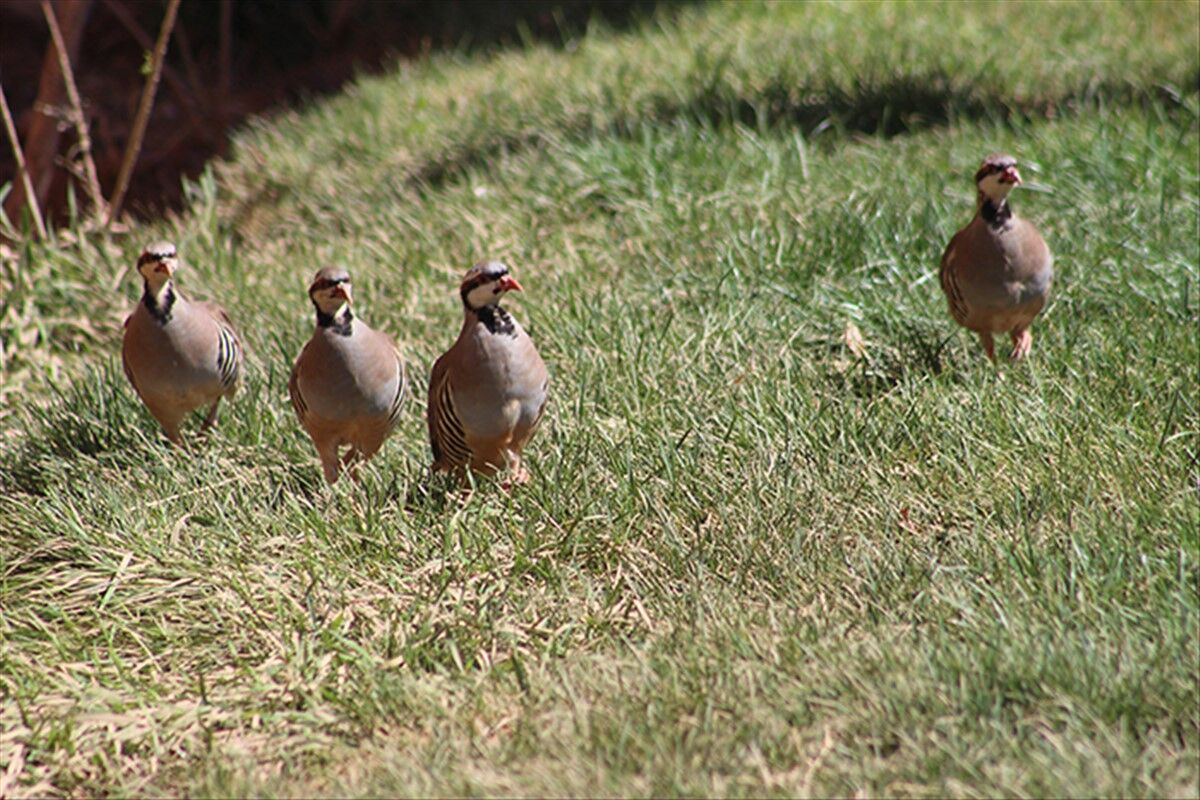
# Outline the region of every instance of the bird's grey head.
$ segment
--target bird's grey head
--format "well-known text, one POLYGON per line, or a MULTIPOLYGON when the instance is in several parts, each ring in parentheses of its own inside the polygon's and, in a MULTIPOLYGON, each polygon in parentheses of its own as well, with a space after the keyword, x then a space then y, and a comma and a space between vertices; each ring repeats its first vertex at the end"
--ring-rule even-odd
POLYGON ((996 153, 985 158, 975 175, 975 181, 979 192, 994 203, 998 204, 1004 201, 1013 188, 1021 183, 1021 179, 1017 169, 1017 160, 1008 154, 996 153))
POLYGON ((144 249, 137 262, 137 269, 144 279, 154 285, 162 283, 170 279, 177 270, 179 265, 176 248, 173 243, 166 241, 159 241, 151 244, 144 249))
POLYGON ((460 294, 464 304, 468 308, 474 310, 491 305, 496 305, 507 291, 522 291, 522 287, 511 274, 507 266, 499 261, 493 260, 477 264, 465 274, 460 286, 460 294))
POLYGON ((352 302, 350 273, 345 268, 333 266, 324 268, 318 271, 310 284, 308 291, 310 298, 319 311, 325 314, 333 316, 344 306, 352 302))

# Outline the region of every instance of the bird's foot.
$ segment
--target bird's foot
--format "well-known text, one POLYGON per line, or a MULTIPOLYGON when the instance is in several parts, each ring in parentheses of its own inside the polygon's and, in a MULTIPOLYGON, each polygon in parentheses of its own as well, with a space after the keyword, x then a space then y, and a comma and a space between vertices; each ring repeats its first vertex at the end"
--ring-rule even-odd
POLYGON ((1031 332, 1027 329, 1015 331, 1011 334, 1013 346, 1011 354, 1011 360, 1015 362, 1020 360, 1029 354, 1032 346, 1032 337, 1031 332))
POLYGON ((520 466, 511 470, 508 477, 501 482, 501 488, 507 492, 518 486, 522 486, 530 482, 531 477, 529 471, 520 466))

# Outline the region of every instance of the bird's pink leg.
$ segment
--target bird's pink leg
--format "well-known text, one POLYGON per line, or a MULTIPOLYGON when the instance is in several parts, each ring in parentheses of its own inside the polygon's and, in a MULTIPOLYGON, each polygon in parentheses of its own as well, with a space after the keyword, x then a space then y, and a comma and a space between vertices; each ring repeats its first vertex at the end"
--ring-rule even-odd
POLYGON ((530 479, 530 474, 521 464, 521 458, 519 454, 509 449, 505 454, 508 469, 510 473, 508 479, 504 480, 501 485, 505 491, 509 491, 514 487, 528 483, 530 479))
POLYGON ((358 467, 361 462, 365 460, 365 456, 356 447, 351 446, 341 458, 341 463, 343 471, 355 482, 359 482, 358 467))
POLYGON ((1032 336, 1028 328, 1018 328, 1011 331, 1011 336, 1013 347, 1010 358, 1014 361, 1018 361, 1028 355, 1032 346, 1032 336))
POLYGON ((339 463, 336 444, 324 443, 316 447, 322 466, 323 473, 327 483, 331 485, 337 482, 339 475, 339 463))
POLYGON ((221 398, 219 396, 212 404, 209 409, 205 419, 200 428, 201 434, 205 433, 215 426, 217 419, 218 406, 221 398))
POLYGON ((166 436, 171 443, 177 447, 184 448, 185 444, 181 434, 181 427, 182 419, 176 417, 164 415, 154 414, 155 417, 161 425, 166 436))
POLYGON ((995 357, 994 340, 992 334, 986 331, 979 332, 979 339, 989 359, 995 364, 996 359, 995 357))

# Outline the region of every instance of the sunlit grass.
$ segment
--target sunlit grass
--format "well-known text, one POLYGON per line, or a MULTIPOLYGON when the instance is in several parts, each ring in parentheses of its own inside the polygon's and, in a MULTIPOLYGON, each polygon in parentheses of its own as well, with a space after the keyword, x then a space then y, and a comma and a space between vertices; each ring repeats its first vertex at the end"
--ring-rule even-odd
POLYGON ((842 6, 705 7, 628 37, 595 36, 573 49, 434 59, 246 135, 238 159, 194 188, 191 212, 113 243, 92 238, 25 253, 10 268, 27 300, 7 305, 9 373, 29 389, 4 394, 0 685, 4 686, 0 759, 14 764, 18 793, 199 795, 578 794, 1195 795, 1200 779, 1199 659, 1200 447, 1196 45, 1183 28, 1197 6, 1015 6, 1004 21, 987 8, 842 6), (527 290, 510 304, 538 343, 554 377, 548 422, 528 450, 534 481, 511 496, 486 483, 465 501, 427 477, 423 373, 458 332, 457 275, 485 254, 507 259, 527 290), (181 453, 166 446, 126 385, 117 360, 120 316, 137 292, 127 266, 143 240, 163 235, 179 242, 185 291, 219 297, 240 324, 252 354, 247 383, 211 441, 181 453), (287 368, 310 330, 305 280, 328 260, 351 268, 362 315, 397 337, 418 378, 405 422, 356 484, 329 489, 286 401, 287 368), (991 150, 1013 151, 1032 187, 1013 196, 1018 211, 1036 221, 1056 254, 1058 278, 1027 363, 991 368, 972 337, 949 322, 934 271, 944 243, 972 215, 971 173, 991 150), (880 65, 920 86, 935 69, 956 76, 956 99, 936 118, 892 128, 831 108, 823 131, 770 93, 799 75, 868 106, 880 65), (1060 32, 1061 48, 1036 50, 1009 36, 1024 58, 972 60, 1015 24, 1060 32), (724 76, 706 101, 692 102, 703 74, 724 76), (767 108, 760 120, 718 110, 731 97, 736 108, 767 108), (862 332, 865 356, 845 345, 849 324, 862 332), (1178 80, 1178 101, 1153 87, 1178 80))

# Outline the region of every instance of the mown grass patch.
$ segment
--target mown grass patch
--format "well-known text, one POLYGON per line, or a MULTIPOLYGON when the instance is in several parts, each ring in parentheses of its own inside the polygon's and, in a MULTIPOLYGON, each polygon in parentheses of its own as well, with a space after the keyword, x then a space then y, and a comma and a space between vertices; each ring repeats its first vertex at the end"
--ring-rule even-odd
POLYGON ((37 386, 55 379, 58 392, 6 394, 2 484, 4 757, 21 793, 374 794, 1195 794, 1200 747, 1197 446, 1198 101, 1194 91, 1155 101, 1154 84, 1195 70, 1195 43, 1168 34, 1196 5, 1158 5, 1124 30, 1086 6, 1019 6, 1006 20, 1060 31, 1062 49, 985 63, 972 83, 1009 98, 1054 96, 1057 118, 980 93, 981 114, 947 114, 948 124, 862 136, 843 123, 818 134, 785 113, 757 123, 689 111, 685 101, 649 109, 621 99, 682 82, 654 71, 701 40, 724 44, 729 92, 751 106, 770 94, 738 69, 787 76, 793 58, 827 59, 811 80, 841 81, 835 45, 867 40, 845 64, 847 80, 885 62, 922 80, 934 66, 952 73, 998 35, 985 7, 951 5, 939 19, 903 6, 867 6, 865 21, 836 6, 707 7, 633 36, 588 38, 575 51, 507 54, 483 64, 447 59, 379 81, 248 137, 241 159, 195 187, 192 212, 143 233, 174 236, 185 258, 184 288, 220 297, 241 324, 252 355, 247 384, 210 442, 179 453, 162 444, 116 365, 118 315, 134 294, 126 264, 139 241, 82 241, 21 256, 29 307, 91 318, 95 333, 42 316, 47 338, 17 341, 37 386), (422 372, 457 332, 456 275, 485 253, 508 259, 528 290, 511 304, 536 339, 553 375, 551 415, 530 450, 534 482, 510 496, 485 483, 464 501, 426 475, 422 372), (396 335, 419 380, 403 425, 357 484, 324 489, 315 458, 286 405, 286 369, 310 329, 305 280, 329 259, 349 265, 364 318, 396 335), (1026 363, 994 369, 947 317, 934 272, 944 242, 972 213, 970 176, 983 153, 1014 151, 1033 186, 1013 199, 1055 249, 1059 279, 1026 363), (513 95, 536 138, 468 140, 492 121, 488 103, 436 111, 462 88, 518 78, 536 101, 513 95), (569 91, 618 92, 587 107, 619 124, 563 125, 550 89, 573 75, 569 91), (252 169, 288 188, 253 218, 238 209, 252 169), (429 131, 396 132, 410 96, 430 97, 429 131), (417 180, 388 160, 454 166, 417 180), (483 157, 463 158, 440 132, 456 128, 483 157), (362 136, 362 149, 331 158, 348 132, 362 136), (895 47, 909 59, 872 62, 895 47), (866 350, 846 344, 853 323, 866 350))

